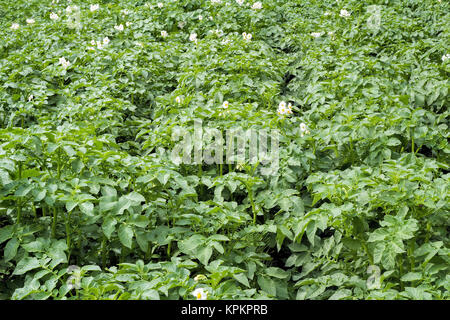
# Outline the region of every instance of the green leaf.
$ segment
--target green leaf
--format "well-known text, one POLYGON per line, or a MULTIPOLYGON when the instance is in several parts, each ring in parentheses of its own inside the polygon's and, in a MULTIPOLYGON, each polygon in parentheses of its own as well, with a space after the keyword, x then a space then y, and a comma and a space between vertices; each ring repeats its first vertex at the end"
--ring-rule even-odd
POLYGON ((276 296, 276 289, 275 282, 271 279, 267 277, 263 276, 258 276, 257 281, 258 284, 263 291, 272 296, 276 296))
POLYGON ((197 258, 203 265, 207 265, 209 260, 212 255, 213 251, 211 247, 207 246, 203 246, 205 247, 197 248, 195 252, 197 258))
POLYGON ((149 221, 147 217, 142 215, 135 215, 127 222, 130 224, 141 228, 145 228, 149 223, 149 221))
POLYGON ((251 288, 250 287, 250 286, 246 275, 242 273, 237 273, 239 274, 233 274, 233 278, 234 278, 239 282, 247 287, 251 288))
POLYGON ((94 205, 90 202, 84 202, 79 204, 80 211, 87 215, 92 215, 94 212, 94 205))
POLYGON ((229 241, 231 240, 227 237, 223 235, 219 234, 216 234, 209 237, 210 240, 221 241, 229 241))
POLYGON ((9 261, 15 257, 17 253, 17 250, 19 246, 19 240, 15 237, 8 241, 4 249, 4 255, 5 261, 9 261))
POLYGON ((136 192, 132 192, 126 196, 126 198, 132 201, 140 204, 141 202, 145 202, 145 198, 140 194, 136 192))
POLYGON ((133 232, 132 228, 130 226, 123 224, 119 227, 118 234, 118 236, 121 243, 126 247, 131 249, 132 244, 133 232))
POLYGON ((0 229, 0 244, 7 240, 8 240, 13 236, 14 226, 10 225, 0 229))
POLYGON ((420 280, 422 279, 422 275, 420 273, 414 272, 409 272, 401 277, 401 280, 404 281, 415 281, 420 280))
POLYGON ((290 275, 290 273, 279 268, 275 267, 270 267, 265 270, 265 271, 268 276, 274 277, 280 279, 285 279, 289 277, 290 275))
POLYGON ((13 273, 13 275, 20 275, 24 274, 29 271, 37 268, 41 266, 38 259, 34 257, 23 257, 18 263, 13 273))
POLYGON ((313 222, 309 223, 306 229, 306 234, 309 241, 313 246, 314 244, 315 238, 315 234, 317 229, 315 221, 311 221, 313 222))
POLYGON ((117 221, 115 218, 111 217, 106 217, 102 225, 102 228, 103 232, 108 239, 110 239, 113 232, 114 232, 117 221))

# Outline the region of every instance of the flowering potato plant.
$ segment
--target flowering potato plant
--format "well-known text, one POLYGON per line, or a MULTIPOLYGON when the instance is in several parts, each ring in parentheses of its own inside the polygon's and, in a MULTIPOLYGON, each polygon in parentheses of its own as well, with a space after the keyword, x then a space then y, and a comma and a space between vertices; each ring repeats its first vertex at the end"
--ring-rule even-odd
POLYGON ((449 87, 450 57, 449 2, 434 0, 357 1, 353 0, 197 0, 141 1, 20 0, 0 3, 0 252, 0 299, 450 299, 449 235, 450 207, 449 87))

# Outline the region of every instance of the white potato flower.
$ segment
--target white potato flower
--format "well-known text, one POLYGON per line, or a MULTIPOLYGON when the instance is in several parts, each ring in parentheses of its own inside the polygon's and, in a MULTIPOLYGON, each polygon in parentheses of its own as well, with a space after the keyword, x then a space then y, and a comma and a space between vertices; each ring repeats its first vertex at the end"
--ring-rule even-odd
POLYGON ((95 40, 91 40, 90 44, 93 46, 97 45, 96 44, 96 41, 95 40))
POLYGON ((183 29, 185 25, 185 23, 181 21, 178 23, 178 27, 181 29, 183 29))
POLYGON ((99 4, 92 4, 94 5, 90 5, 90 11, 93 12, 99 9, 99 4))
POLYGON ((32 96, 31 94, 28 98, 28 102, 32 102, 30 101, 34 99, 34 98, 33 94, 32 96))
POLYGON ((160 8, 163 8, 164 4, 163 6, 163 3, 160 2, 156 5, 160 8))
POLYGON ((176 99, 175 99, 178 104, 181 104, 182 101, 181 97, 177 96, 176 99))
POLYGON ((14 23, 11 25, 11 29, 15 30, 19 29, 20 25, 18 23, 14 23))
POLYGON ((68 61, 63 57, 62 56, 59 60, 59 63, 64 67, 62 68, 67 69, 67 67, 69 67, 71 63, 68 61))
POLYGON ((450 54, 445 54, 442 56, 442 60, 443 62, 449 59, 450 59, 450 54))
POLYGON ((279 104, 278 108, 277 113, 281 115, 287 114, 289 109, 287 108, 286 103, 285 101, 281 101, 279 104))
POLYGON ((305 134, 309 134, 310 132, 307 127, 305 123, 301 123, 300 125, 301 137, 304 137, 305 134))
POLYGON ((196 33, 192 33, 189 37, 189 40, 193 42, 197 43, 197 35, 196 33))
POLYGON ((108 43, 109 45, 110 39, 107 37, 105 37, 103 40, 103 44, 107 45, 108 43))
POLYGON ((127 21, 126 24, 127 28, 128 27, 132 25, 132 22, 127 21))
POLYGON ((162 32, 161 30, 161 36, 164 38, 168 36, 168 35, 167 31, 163 30, 162 32))
POLYGON ((320 37, 321 35, 321 33, 319 32, 312 32, 311 35, 312 36, 316 38, 320 37))
POLYGON ((56 20, 55 21, 59 19, 59 16, 55 13, 52 12, 50 15, 50 19, 52 20, 56 20))
POLYGON ((196 288, 192 293, 193 296, 196 297, 197 300, 206 300, 208 292, 206 291, 202 288, 196 288))
POLYGON ((255 2, 252 6, 251 8, 254 9, 262 9, 262 3, 258 1, 259 2, 255 2))
POLYGON ((236 1, 239 5, 243 5, 244 1, 245 0, 236 0, 236 1))
POLYGON ((27 24, 34 24, 35 22, 36 21, 32 18, 28 18, 30 19, 26 19, 27 24))
POLYGON ((249 41, 252 39, 252 34, 248 33, 248 34, 245 32, 243 32, 242 35, 244 39, 244 40, 249 41))
POLYGON ((305 123, 301 123, 300 125, 300 129, 303 133, 304 132, 307 130, 307 127, 305 123))
POLYGON ((350 14, 347 10, 343 9, 341 10, 340 11, 340 16, 343 17, 349 17, 350 15, 350 14))
POLYGON ((199 15, 198 18, 201 22, 203 20, 203 16, 201 15, 199 15))
POLYGON ((290 102, 287 107, 287 114, 292 114, 293 113, 292 109, 292 105, 290 102))
POLYGON ((224 101, 222 105, 222 106, 224 109, 228 109, 229 105, 229 102, 228 101, 224 101))
POLYGON ((123 24, 121 24, 117 26, 114 26, 115 29, 119 31, 123 31, 124 29, 124 28, 123 24))

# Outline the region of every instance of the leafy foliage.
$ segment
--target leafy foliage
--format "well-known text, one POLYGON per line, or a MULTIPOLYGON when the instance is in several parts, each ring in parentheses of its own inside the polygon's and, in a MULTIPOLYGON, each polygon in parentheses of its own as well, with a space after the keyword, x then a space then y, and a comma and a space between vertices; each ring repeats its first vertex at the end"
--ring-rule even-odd
POLYGON ((435 0, 342 0, 282 0, 262 1, 262 8, 252 7, 255 2, 191 0, 155 1, 98 1, 99 9, 92 9, 93 1, 17 1, 0 3, 0 159, 0 299, 192 299, 195 288, 204 288, 212 299, 450 299, 449 261, 449 79, 449 2, 435 0), (264 176, 249 162, 226 165, 175 164, 169 157, 177 142, 172 139, 177 125, 192 133, 194 118, 223 132, 234 127, 280 130, 280 168, 274 176, 264 176), (276 110, 281 100, 292 103, 293 115, 280 117, 276 110), (378 5, 381 21, 376 28, 366 22, 373 17, 368 7, 378 5), (307 124, 307 135, 299 126, 307 124))

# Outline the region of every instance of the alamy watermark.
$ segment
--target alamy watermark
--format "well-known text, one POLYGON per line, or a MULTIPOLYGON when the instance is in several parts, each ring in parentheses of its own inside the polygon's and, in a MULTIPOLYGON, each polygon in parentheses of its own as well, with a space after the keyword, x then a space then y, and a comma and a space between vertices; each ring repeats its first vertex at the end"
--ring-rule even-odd
POLYGON ((373 31, 377 31, 380 29, 381 23, 381 6, 379 5, 371 5, 367 7, 367 12, 369 15, 369 17, 367 21, 367 27, 373 31))
POLYGON ((172 141, 176 143, 170 154, 171 161, 177 165, 184 164, 205 164, 209 165, 216 164, 245 164, 258 165, 261 175, 275 175, 279 167, 279 134, 278 130, 254 129, 231 128, 224 131, 214 128, 204 127, 201 119, 194 119, 193 133, 189 128, 181 127, 175 127, 172 132, 172 141))

